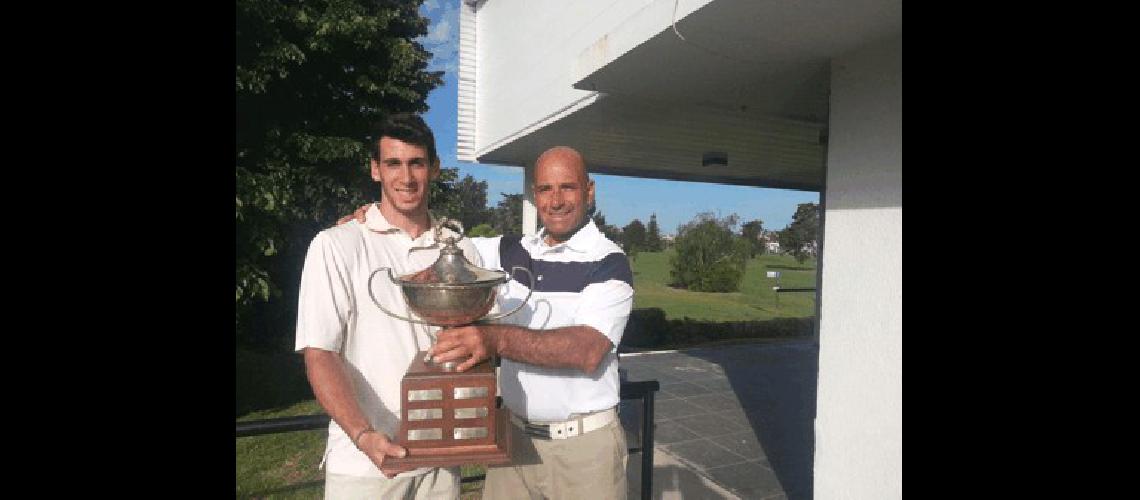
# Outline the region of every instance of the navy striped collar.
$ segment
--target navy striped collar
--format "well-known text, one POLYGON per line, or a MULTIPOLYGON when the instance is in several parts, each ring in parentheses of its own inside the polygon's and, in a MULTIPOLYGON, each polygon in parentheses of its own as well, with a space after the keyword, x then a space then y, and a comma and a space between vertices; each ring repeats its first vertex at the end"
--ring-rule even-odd
POLYGON ((596 247, 603 236, 591 218, 589 218, 586 224, 581 228, 568 240, 562 243, 552 246, 546 244, 544 239, 546 234, 546 229, 542 228, 535 236, 529 237, 531 246, 543 250, 555 249, 561 246, 565 246, 577 252, 584 253, 588 252, 596 247))

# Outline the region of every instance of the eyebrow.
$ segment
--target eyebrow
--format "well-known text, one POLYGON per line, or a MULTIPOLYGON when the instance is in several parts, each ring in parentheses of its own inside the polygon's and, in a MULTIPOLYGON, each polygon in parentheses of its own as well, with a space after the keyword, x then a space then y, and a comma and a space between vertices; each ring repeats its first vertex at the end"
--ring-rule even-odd
MULTIPOLYGON (((397 164, 401 163, 401 159, 397 157, 388 157, 381 160, 383 163, 390 164, 394 163, 397 164)), ((410 159, 409 159, 408 163, 427 163, 427 157, 415 157, 410 159)))

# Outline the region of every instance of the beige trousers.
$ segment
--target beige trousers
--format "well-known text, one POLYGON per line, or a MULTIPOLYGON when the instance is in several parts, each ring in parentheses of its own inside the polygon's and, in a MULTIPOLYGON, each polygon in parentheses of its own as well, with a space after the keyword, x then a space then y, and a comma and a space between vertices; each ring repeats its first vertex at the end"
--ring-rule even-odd
POLYGON ((512 461, 510 465, 488 468, 482 496, 483 500, 526 500, 535 499, 598 500, 625 499, 627 495, 626 476, 628 449, 619 418, 604 427, 572 438, 561 440, 548 440, 527 435, 516 425, 512 424, 512 461))
POLYGON ((354 499, 394 499, 417 500, 453 500, 460 497, 460 473, 458 468, 437 468, 425 474, 413 477, 388 479, 383 477, 376 478, 352 476, 326 473, 324 498, 329 500, 354 499))

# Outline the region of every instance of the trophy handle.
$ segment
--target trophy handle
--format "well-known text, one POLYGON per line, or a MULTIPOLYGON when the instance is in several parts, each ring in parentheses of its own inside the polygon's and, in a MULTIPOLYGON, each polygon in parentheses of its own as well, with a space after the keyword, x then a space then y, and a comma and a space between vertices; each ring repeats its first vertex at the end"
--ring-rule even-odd
POLYGON ((389 280, 398 285, 398 283, 392 275, 391 268, 385 267, 380 267, 371 273, 368 282, 368 292, 371 299, 382 311, 390 316, 406 321, 420 324, 431 325, 431 324, 423 321, 405 317, 387 310, 377 299, 373 293, 372 281, 376 274, 377 273, 383 270, 388 271, 389 280))
POLYGON ((453 229, 457 229, 458 238, 453 241, 457 242, 465 237, 465 231, 463 226, 459 220, 447 218, 448 217, 441 217, 433 229, 433 233, 435 241, 439 242, 442 233, 441 230, 444 226, 449 226, 453 229))
POLYGON ((510 277, 513 276, 514 271, 519 270, 526 272, 530 278, 530 285, 528 289, 528 293, 519 305, 510 311, 505 313, 484 317, 481 321, 489 321, 498 319, 513 314, 526 305, 527 302, 533 291, 535 284, 534 276, 530 270, 521 266, 514 266, 508 276, 508 282, 509 284, 510 277))

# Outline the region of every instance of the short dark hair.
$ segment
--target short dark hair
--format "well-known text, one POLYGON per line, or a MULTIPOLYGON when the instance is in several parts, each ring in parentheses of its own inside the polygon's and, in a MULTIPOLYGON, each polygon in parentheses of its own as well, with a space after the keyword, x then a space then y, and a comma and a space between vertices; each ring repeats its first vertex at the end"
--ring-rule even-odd
POLYGON ((380 160, 379 142, 382 137, 389 137, 410 144, 422 147, 428 152, 430 164, 434 165, 439 161, 435 146, 434 135, 429 127, 419 115, 412 113, 399 113, 389 115, 374 124, 369 137, 371 144, 371 151, 372 159, 380 160))

